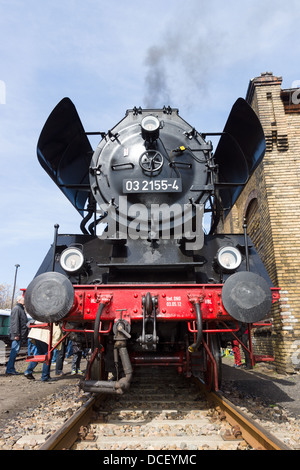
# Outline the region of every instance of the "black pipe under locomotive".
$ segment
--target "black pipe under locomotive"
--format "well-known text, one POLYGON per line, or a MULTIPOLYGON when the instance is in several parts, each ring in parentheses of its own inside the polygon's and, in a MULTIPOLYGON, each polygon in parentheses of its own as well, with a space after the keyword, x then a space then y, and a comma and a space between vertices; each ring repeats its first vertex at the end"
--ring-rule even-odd
MULTIPOLYGON (((38 159, 41 165, 82 216, 81 234, 59 234, 56 225, 54 241, 37 274, 25 291, 25 305, 29 314, 50 329, 54 322, 61 322, 65 336, 72 334, 90 349, 87 371, 81 386, 84 390, 94 392, 121 393, 129 387, 134 370, 138 367, 172 365, 187 376, 202 374, 208 387, 218 389, 221 378, 220 340, 225 333, 239 331, 239 322, 251 324, 265 318, 278 296, 256 251, 247 234, 217 234, 219 219, 230 210, 248 179, 262 159, 265 151, 265 139, 259 120, 250 106, 241 98, 234 104, 224 129, 214 153, 209 134, 201 134, 180 117, 176 108, 148 109, 135 108, 127 111, 125 117, 110 131, 101 134, 100 144, 93 150, 72 102, 66 97, 52 111, 41 133, 37 148, 38 159), (208 217, 210 230, 204 234, 203 221, 208 217)), ((53 348, 49 347, 48 355, 28 360, 50 360, 53 348)))

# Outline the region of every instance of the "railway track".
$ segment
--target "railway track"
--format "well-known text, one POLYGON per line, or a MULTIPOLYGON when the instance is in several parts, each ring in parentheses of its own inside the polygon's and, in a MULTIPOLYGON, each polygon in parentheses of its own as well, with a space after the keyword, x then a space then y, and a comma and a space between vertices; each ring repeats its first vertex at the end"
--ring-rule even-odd
POLYGON ((289 450, 287 446, 250 419, 219 393, 207 393, 202 383, 197 379, 189 380, 180 378, 174 370, 153 369, 145 373, 137 372, 129 392, 121 396, 109 396, 99 395, 93 396, 56 432, 41 446, 39 450, 59 450, 63 449, 84 450, 90 449, 111 451, 120 450, 151 450, 194 451, 203 449, 220 450, 250 449, 289 450))

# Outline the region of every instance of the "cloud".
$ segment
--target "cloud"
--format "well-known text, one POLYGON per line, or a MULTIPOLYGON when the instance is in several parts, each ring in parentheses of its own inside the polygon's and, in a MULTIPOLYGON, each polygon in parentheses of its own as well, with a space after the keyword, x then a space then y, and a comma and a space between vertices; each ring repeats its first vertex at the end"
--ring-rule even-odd
POLYGON ((208 104, 215 106, 220 98, 218 87, 233 89, 238 81, 241 85, 241 75, 247 80, 274 66, 278 68, 286 54, 293 55, 292 48, 288 53, 285 46, 289 43, 291 48, 296 45, 300 15, 300 5, 295 0, 289 3, 290 9, 278 1, 255 1, 248 3, 231 0, 225 3, 213 0, 209 4, 202 2, 187 2, 185 11, 181 12, 180 18, 170 18, 162 34, 154 40, 145 53, 145 103, 149 106, 160 106, 167 104, 179 103, 188 109, 206 109, 208 104), (164 103, 167 98, 170 102, 164 103))

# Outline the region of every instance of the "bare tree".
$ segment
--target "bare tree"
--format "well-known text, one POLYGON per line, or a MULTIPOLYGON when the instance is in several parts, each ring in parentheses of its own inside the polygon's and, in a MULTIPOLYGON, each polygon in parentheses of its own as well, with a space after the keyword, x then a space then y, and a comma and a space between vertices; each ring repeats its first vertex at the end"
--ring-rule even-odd
POLYGON ((10 285, 4 284, 0 284, 0 309, 7 309, 11 308, 12 294, 12 288, 10 285))

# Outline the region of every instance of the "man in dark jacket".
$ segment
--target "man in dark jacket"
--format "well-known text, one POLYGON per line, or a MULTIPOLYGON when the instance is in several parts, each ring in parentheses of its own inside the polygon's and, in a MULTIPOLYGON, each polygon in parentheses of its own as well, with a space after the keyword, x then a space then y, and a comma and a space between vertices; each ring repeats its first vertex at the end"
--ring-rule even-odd
POLYGON ((28 331, 27 324, 28 320, 24 308, 24 297, 20 295, 17 299, 17 303, 15 307, 11 310, 10 325, 10 339, 12 340, 10 356, 7 364, 6 371, 6 375, 17 375, 18 373, 15 369, 15 360, 18 353, 20 349, 21 343, 27 339, 28 331))

